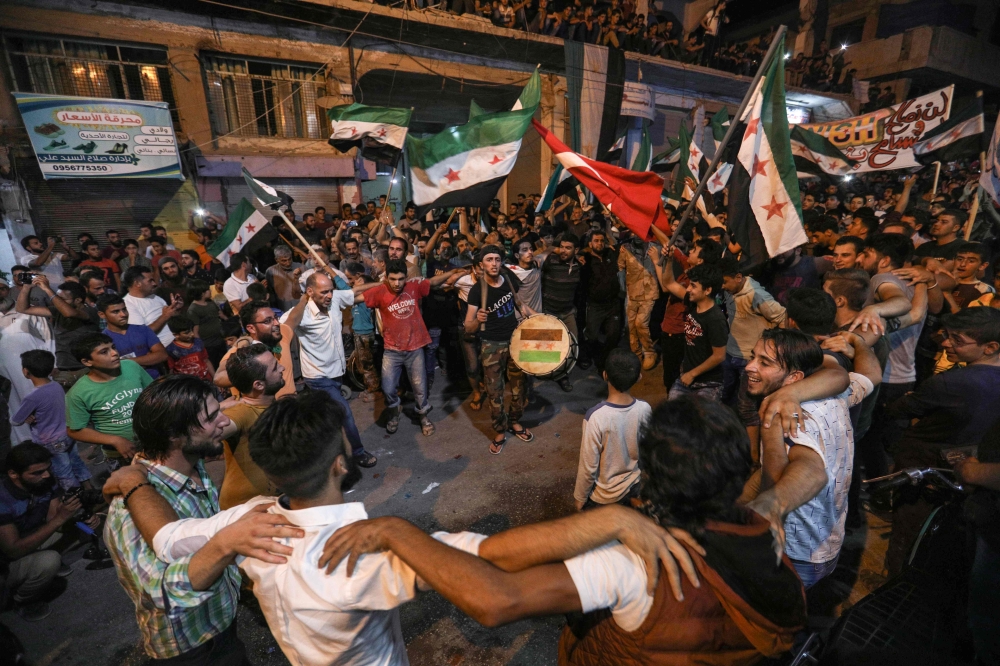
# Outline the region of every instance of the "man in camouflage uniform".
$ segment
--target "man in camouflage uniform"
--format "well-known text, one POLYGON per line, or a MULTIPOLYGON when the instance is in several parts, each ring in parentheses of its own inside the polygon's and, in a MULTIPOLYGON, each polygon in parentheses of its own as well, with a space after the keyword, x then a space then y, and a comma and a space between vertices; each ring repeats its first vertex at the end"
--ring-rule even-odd
POLYGON ((521 309, 526 316, 538 313, 524 305, 518 306, 515 286, 501 271, 503 250, 497 245, 485 245, 477 257, 485 279, 478 280, 469 291, 465 330, 470 334, 480 328, 481 346, 480 357, 489 401, 493 428, 497 434, 490 442, 490 453, 499 454, 505 445, 507 429, 524 442, 533 440, 533 434, 519 422, 526 404, 525 375, 510 359, 510 340, 518 324, 516 310, 521 309), (512 398, 509 408, 504 409, 505 387, 506 381, 510 381, 512 398), (482 287, 487 287, 486 307, 483 308, 482 287))

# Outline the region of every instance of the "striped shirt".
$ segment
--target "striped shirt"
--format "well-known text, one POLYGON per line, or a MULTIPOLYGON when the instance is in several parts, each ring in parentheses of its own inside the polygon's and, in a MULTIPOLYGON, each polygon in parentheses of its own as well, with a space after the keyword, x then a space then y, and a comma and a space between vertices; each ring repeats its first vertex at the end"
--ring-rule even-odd
MULTIPOLYGON (((187 573, 192 554, 167 564, 158 559, 154 551, 142 538, 120 496, 110 506, 103 536, 117 570, 120 583, 135 605, 137 620, 145 652, 151 657, 161 659, 177 656, 191 650, 223 632, 231 625, 236 615, 240 576, 236 565, 228 566, 220 578, 207 590, 195 591, 187 573)), ((208 518, 219 512, 218 493, 200 461, 196 465, 201 488, 190 478, 160 464, 139 460, 149 468, 148 480, 173 508, 180 518, 208 518)))

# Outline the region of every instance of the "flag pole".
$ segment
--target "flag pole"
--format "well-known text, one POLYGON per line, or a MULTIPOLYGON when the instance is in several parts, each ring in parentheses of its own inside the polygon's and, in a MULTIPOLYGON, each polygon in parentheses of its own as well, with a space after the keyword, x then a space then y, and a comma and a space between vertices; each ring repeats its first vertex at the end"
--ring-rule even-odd
POLYGON ((275 211, 282 219, 286 225, 303 244, 307 249, 314 262, 321 267, 327 272, 332 275, 332 270, 328 265, 315 251, 311 245, 289 219, 285 215, 284 209, 280 209, 275 211))
POLYGON ((941 168, 941 162, 936 160, 935 165, 935 172, 933 180, 931 196, 930 200, 933 202, 933 200, 936 195, 939 180, 939 176, 941 168))
POLYGON ((768 50, 750 85, 749 89, 736 112, 722 141, 711 162, 702 177, 674 231, 670 239, 669 247, 674 246, 683 228, 690 216, 709 179, 713 175, 730 140, 759 84, 764 72, 771 62, 780 43, 788 29, 785 25, 780 25, 772 40, 768 50))
POLYGON ((977 185, 974 195, 973 201, 969 210, 969 217, 966 223, 964 234, 964 240, 969 241, 978 212, 980 199, 980 193, 981 185, 977 185))

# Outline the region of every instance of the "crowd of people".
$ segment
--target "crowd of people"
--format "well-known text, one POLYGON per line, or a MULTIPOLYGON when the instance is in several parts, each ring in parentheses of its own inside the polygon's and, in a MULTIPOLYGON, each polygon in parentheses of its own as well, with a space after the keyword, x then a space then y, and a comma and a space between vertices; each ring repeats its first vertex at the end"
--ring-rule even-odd
MULTIPOLYGON (((243 664, 247 659, 234 625, 241 575, 249 580, 270 630, 292 664, 407 663, 397 608, 430 587, 488 627, 530 616, 583 611, 562 634, 560 664, 626 663, 663 648, 691 655, 708 649, 742 659, 787 652, 805 621, 804 591, 835 571, 847 531, 866 520, 859 481, 909 466, 940 466, 951 450, 984 442, 955 466, 958 478, 985 493, 1000 491, 1000 453, 989 446, 1000 388, 1000 281, 993 272, 1000 218, 990 201, 966 240, 976 172, 952 164, 933 193, 928 178, 892 174, 802 183, 802 210, 810 243, 748 268, 725 220, 726 190, 681 230, 676 244, 660 228, 644 239, 581 199, 563 196, 548 211, 536 211, 540 196, 520 194, 506 208, 436 211, 419 218, 412 203, 394 212, 384 199, 297 215, 294 235, 276 218, 279 238, 222 266, 206 249, 223 224, 216 216, 192 217, 185 241, 147 225, 134 240, 111 228, 100 241, 81 233, 75 250, 63 238, 27 236, 11 280, 0 282, 3 361, 13 442, 5 442, 7 474, 0 486, 0 548, 8 567, 3 590, 26 619, 42 619, 49 609, 38 597, 55 577, 68 574, 53 543, 84 506, 101 502, 87 463, 103 457, 112 473, 103 490, 112 500, 103 532, 122 586, 134 603, 145 653, 165 663, 243 664), (536 438, 521 417, 545 380, 572 392, 574 379, 595 371, 607 385, 607 397, 585 414, 574 496, 579 515, 492 535, 425 533, 399 518, 368 520, 363 505, 343 496, 378 459, 366 449, 352 410, 380 410, 387 435, 395 433, 405 412, 428 438, 435 434, 431 388, 444 374, 467 383, 469 410, 489 409, 491 431, 479 445, 500 456, 510 435, 528 443, 536 438), (557 318, 577 343, 576 361, 542 380, 524 372, 511 355, 512 334, 537 313, 557 318), (663 377, 652 404, 631 394, 644 372, 663 377), (204 461, 222 458, 226 467, 219 489, 205 471, 204 461), (776 567, 769 536, 784 534, 776 567)), ((903 493, 894 506, 886 570, 898 573, 930 507, 919 493, 903 493)), ((981 659, 997 658, 994 613, 970 613, 981 659)), ((981 566, 969 607, 995 608, 996 572, 981 566)), ((990 556, 992 525, 982 525, 979 545, 990 556)), ((671 225, 678 223, 675 206, 664 204, 671 225)))

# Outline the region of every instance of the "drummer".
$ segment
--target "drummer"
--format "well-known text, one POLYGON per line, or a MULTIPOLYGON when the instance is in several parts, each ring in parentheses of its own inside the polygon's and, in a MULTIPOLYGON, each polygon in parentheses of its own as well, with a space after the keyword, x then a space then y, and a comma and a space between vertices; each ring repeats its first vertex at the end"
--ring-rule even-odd
POLYGON ((468 293, 468 306, 465 322, 465 331, 470 334, 482 327, 480 359, 490 406, 492 425, 497 435, 490 441, 490 453, 499 454, 504 448, 508 430, 524 442, 533 441, 533 434, 519 422, 526 406, 525 375, 510 359, 510 341, 518 324, 516 312, 520 309, 523 317, 539 314, 528 306, 521 304, 515 293, 517 288, 501 274, 503 249, 496 245, 486 245, 479 252, 476 263, 481 266, 487 287, 486 309, 482 308, 483 300, 481 291, 484 280, 478 280, 468 293), (509 380, 511 387, 511 399, 509 408, 504 410, 505 384, 509 380))

